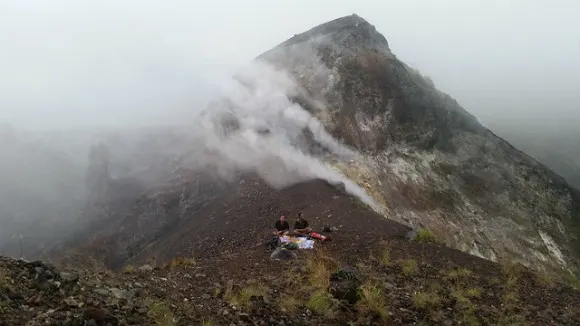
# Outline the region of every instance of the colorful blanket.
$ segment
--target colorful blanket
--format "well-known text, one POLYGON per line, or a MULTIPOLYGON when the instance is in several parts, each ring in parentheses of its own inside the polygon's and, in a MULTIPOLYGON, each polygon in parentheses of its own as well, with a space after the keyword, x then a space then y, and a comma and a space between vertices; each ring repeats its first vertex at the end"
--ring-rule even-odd
POLYGON ((310 240, 305 237, 281 236, 280 239, 281 243, 285 243, 292 242, 297 244, 299 249, 313 249, 314 247, 314 240, 310 240))

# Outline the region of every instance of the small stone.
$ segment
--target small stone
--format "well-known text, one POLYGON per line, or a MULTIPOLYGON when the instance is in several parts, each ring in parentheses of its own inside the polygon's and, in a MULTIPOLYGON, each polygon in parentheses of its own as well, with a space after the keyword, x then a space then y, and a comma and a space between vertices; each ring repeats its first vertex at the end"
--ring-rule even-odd
POLYGON ((79 275, 75 273, 65 272, 60 272, 60 274, 59 275, 61 280, 66 283, 74 283, 78 282, 79 278, 79 275))
POLYGON ((66 297, 64 301, 68 306, 75 307, 82 307, 83 305, 83 303, 82 302, 78 302, 74 297, 66 297))
POLYGON ((49 270, 45 270, 42 274, 45 279, 53 279, 55 275, 54 274, 54 273, 49 270))
POLYGON ((246 322, 250 323, 251 321, 250 315, 246 313, 241 313, 238 315, 240 320, 246 322))
POLYGON ((93 319, 98 323, 96 324, 102 323, 109 320, 112 317, 107 309, 99 307, 90 307, 85 310, 84 317, 86 319, 93 319))
POLYGON ((88 326, 98 326, 97 322, 93 319, 91 319, 87 321, 85 325, 88 326))
POLYGON ((222 313, 223 316, 228 316, 229 315, 229 311, 226 309, 224 309, 224 311, 222 313))
POLYGON ((105 296, 109 294, 109 290, 101 288, 96 288, 98 289, 94 289, 93 292, 100 295, 105 296))
POLYGON ((116 288, 111 288, 110 291, 117 299, 124 299, 129 300, 133 298, 136 294, 138 290, 137 289, 129 290, 124 290, 116 288))
POLYGON ((153 271, 153 267, 151 265, 145 264, 147 265, 144 265, 138 268, 138 271, 143 272, 149 272, 153 271))
POLYGON ((206 275, 202 273, 199 273, 195 274, 195 277, 198 278, 205 278, 206 276, 206 275))

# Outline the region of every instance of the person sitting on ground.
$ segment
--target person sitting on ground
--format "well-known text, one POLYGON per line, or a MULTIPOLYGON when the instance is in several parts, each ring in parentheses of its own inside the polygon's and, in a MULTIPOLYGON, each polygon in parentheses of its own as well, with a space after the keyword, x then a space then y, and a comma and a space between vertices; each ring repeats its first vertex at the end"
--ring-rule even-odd
POLYGON ((297 219, 294 225, 294 234, 299 235, 305 236, 312 232, 312 230, 309 226, 309 222, 305 220, 303 216, 303 213, 299 212, 297 216, 297 219))
POLYGON ((285 216, 283 215, 281 215, 279 219, 279 220, 276 221, 275 226, 276 229, 275 234, 278 236, 282 236, 286 233, 290 231, 290 227, 288 222, 285 220, 285 216))

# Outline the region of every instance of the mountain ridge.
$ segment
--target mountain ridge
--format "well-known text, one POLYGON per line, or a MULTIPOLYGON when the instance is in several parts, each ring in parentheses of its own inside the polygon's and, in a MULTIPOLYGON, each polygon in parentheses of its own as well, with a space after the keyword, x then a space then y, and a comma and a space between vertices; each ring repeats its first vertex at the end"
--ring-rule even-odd
MULTIPOLYGON (((407 172, 416 176, 423 174, 432 190, 443 186, 448 195, 433 195, 447 197, 459 197, 452 200, 463 202, 469 213, 474 203, 479 207, 478 219, 485 219, 482 214, 505 215, 487 224, 502 224, 511 231, 522 227, 509 225, 503 219, 526 221, 528 229, 548 228, 533 239, 520 234, 518 244, 501 234, 502 240, 490 241, 488 235, 482 237, 479 231, 470 232, 469 239, 449 239, 451 245, 461 247, 494 260, 507 249, 516 253, 517 259, 532 260, 527 265, 536 265, 546 258, 535 249, 526 248, 530 242, 544 243, 557 263, 562 264, 560 250, 567 250, 574 270, 578 269, 579 233, 576 226, 580 218, 580 196, 562 177, 483 126, 450 96, 438 90, 418 72, 404 64, 390 50, 386 41, 376 37, 361 40, 359 36, 374 33, 374 27, 357 15, 340 18, 331 22, 330 33, 319 33, 325 30, 325 24, 318 25, 258 57, 273 64, 279 69, 288 70, 305 90, 301 96, 311 96, 316 100, 300 99, 313 114, 323 122, 333 136, 367 155, 368 162, 359 164, 355 169, 374 170, 379 166, 389 170, 388 160, 396 160, 412 170, 407 172), (499 195, 488 197, 488 202, 502 201, 501 206, 511 207, 509 214, 502 213, 476 196, 494 191, 499 195), (444 175, 449 173, 424 168, 425 163, 440 165, 439 169, 454 169, 450 179, 444 175), (551 245, 553 235, 560 237, 563 247, 551 245), (478 252, 482 243, 489 248, 487 253, 478 252), (493 243, 512 242, 503 249, 493 243), (405 155, 413 158, 414 162, 404 159, 405 155), (461 188, 448 183, 465 184, 461 188), (459 172, 466 175, 459 177, 453 177, 459 172)), ((443 229, 443 218, 435 223, 429 223, 429 218, 408 217, 409 213, 401 212, 398 221, 427 226, 443 229)), ((376 182, 371 191, 386 199, 400 197, 404 189, 386 190, 376 182)), ((384 173, 371 179, 384 179, 383 184, 404 181, 405 175, 386 179, 384 173)), ((355 173, 350 166, 342 166, 343 174, 355 173)), ((495 237, 504 232, 497 230, 500 225, 493 225, 495 237)), ((410 197, 420 196, 415 189, 410 197)), ((441 231, 442 234, 462 233, 441 231)))
POLYGON ((61 270, 47 263, 0 258, 0 323, 38 325, 216 325, 414 325, 421 324, 577 325, 580 320, 580 291, 558 281, 561 277, 578 287, 576 236, 569 221, 576 216, 579 202, 566 183, 484 127, 458 103, 393 55, 385 38, 359 16, 351 15, 320 25, 263 54, 247 72, 236 75, 230 86, 234 92, 211 104, 188 130, 136 135, 127 159, 122 136, 116 136, 91 150, 87 182, 88 200, 84 219, 92 223, 85 233, 78 234, 68 247, 52 253, 61 270), (294 217, 301 211, 315 230, 331 236, 332 241, 316 242, 313 249, 268 251, 273 224, 280 214, 294 217))
MULTIPOLYGON (((156 195, 133 194, 141 203, 116 203, 118 212, 129 212, 127 216, 117 216, 114 225, 149 215, 165 220, 177 206, 180 215, 195 214, 184 202, 200 202, 199 206, 210 205, 230 188, 238 189, 237 183, 253 174, 284 187, 323 173, 326 177, 341 178, 334 171, 344 174, 350 191, 364 190, 374 201, 374 209, 390 219, 416 229, 428 228, 450 246, 493 261, 516 260, 529 267, 559 273, 577 273, 580 267, 580 197, 563 179, 483 126, 451 97, 439 91, 423 77, 392 54, 385 39, 367 22, 357 16, 347 16, 332 21, 329 25, 321 24, 258 56, 256 61, 262 65, 252 66, 249 74, 236 76, 234 81, 244 96, 226 98, 211 104, 197 130, 209 126, 218 131, 209 138, 202 134, 187 146, 199 146, 185 162, 198 164, 173 173, 182 185, 167 193, 181 193, 181 199, 174 198, 164 205, 156 195), (189 190, 193 184, 196 189, 209 189, 201 203, 198 197, 201 192, 189 190), (227 163, 232 161, 237 172, 229 171, 224 182, 222 173, 230 168, 227 163), (148 208, 160 213, 151 215, 148 208)), ((110 229, 103 241, 114 236, 116 230, 110 229)))

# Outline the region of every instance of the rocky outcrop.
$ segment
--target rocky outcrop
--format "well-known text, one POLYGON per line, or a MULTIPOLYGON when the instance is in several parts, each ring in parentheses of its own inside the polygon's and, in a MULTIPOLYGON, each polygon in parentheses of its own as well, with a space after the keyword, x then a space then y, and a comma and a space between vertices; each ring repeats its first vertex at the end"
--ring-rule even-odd
POLYGON ((257 58, 290 72, 302 89, 295 99, 322 121, 331 134, 362 153, 360 157, 349 164, 336 164, 337 168, 366 188, 383 206, 387 217, 415 226, 425 226, 445 239, 449 245, 492 260, 504 258, 519 261, 534 268, 578 271, 580 252, 580 195, 559 176, 488 130, 448 95, 436 89, 432 82, 397 58, 382 35, 368 22, 356 15, 350 15, 321 25, 295 36, 257 58))
MULTIPOLYGON (((431 81, 396 57, 383 36, 368 22, 355 14, 323 24, 290 39, 258 57, 256 61, 274 66, 276 71, 259 66, 252 72, 235 76, 234 95, 214 102, 199 117, 200 123, 193 127, 193 133, 165 132, 141 137, 135 146, 117 146, 117 152, 132 148, 124 163, 143 184, 131 184, 128 179, 108 177, 102 164, 96 164, 94 172, 103 176, 93 184, 98 193, 106 193, 106 214, 98 233, 91 236, 87 246, 107 257, 108 266, 117 267, 129 261, 142 261, 156 255, 169 259, 176 254, 186 251, 201 251, 209 256, 221 250, 228 232, 239 232, 235 225, 243 224, 245 241, 264 237, 260 233, 281 210, 295 211, 313 204, 311 198, 293 197, 292 202, 286 200, 293 191, 281 189, 313 178, 324 179, 332 185, 342 185, 343 194, 357 191, 366 204, 389 219, 415 228, 427 228, 450 246, 493 261, 504 259, 519 261, 530 267, 567 273, 577 271, 580 265, 580 201, 578 193, 560 177, 485 128, 450 96, 438 90, 431 81), (352 179, 360 188, 353 188, 352 179)), ((301 185, 302 192, 312 192, 301 185)))

